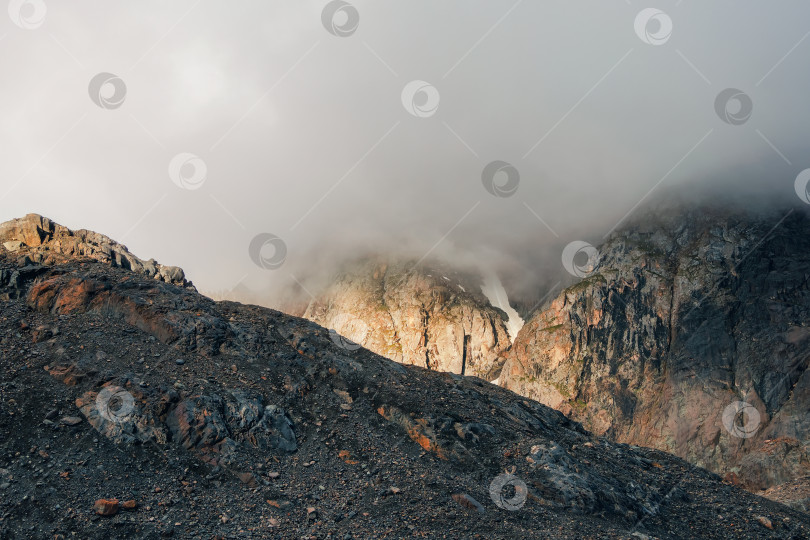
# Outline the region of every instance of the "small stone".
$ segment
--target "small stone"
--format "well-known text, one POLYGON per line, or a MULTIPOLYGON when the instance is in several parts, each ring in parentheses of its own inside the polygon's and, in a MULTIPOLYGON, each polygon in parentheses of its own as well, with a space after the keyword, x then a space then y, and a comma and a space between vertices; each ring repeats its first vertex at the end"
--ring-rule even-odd
POLYGON ((757 520, 760 524, 769 529, 773 529, 773 526, 771 520, 764 516, 757 516, 757 520))
POLYGON ((256 480, 254 476, 251 472, 244 472, 242 473, 236 473, 237 477, 242 483, 252 487, 256 487, 256 480))
POLYGON ((66 416, 61 419, 60 422, 64 425, 70 426, 74 426, 80 424, 82 421, 82 419, 78 417, 74 416, 66 416))
POLYGON ((100 499, 95 502, 94 506, 94 510, 97 515, 104 516, 112 516, 116 515, 119 509, 119 503, 117 499, 100 499))
POLYGON ((179 358, 175 360, 175 363, 178 365, 183 365, 185 364, 185 360, 181 358, 179 358))
POLYGON ((124 501, 121 505, 121 509, 122 508, 126 510, 133 510, 137 508, 137 504, 135 500, 126 500, 128 501, 124 501))
POLYGON ((350 465, 354 465, 359 464, 357 460, 351 458, 351 453, 347 450, 341 450, 338 454, 339 458, 343 460, 346 463, 350 465))
POLYGON ((32 340, 35 344, 49 339, 54 336, 53 331, 49 328, 45 326, 38 326, 32 333, 32 340))
POLYGON ((45 419, 49 420, 53 420, 58 414, 58 410, 56 409, 52 409, 45 414, 45 419))
POLYGON ((275 472, 272 472, 268 473, 268 477, 272 479, 274 479, 279 478, 280 474, 280 473, 273 471, 275 472))
POLYGON ((486 512, 483 506, 479 502, 469 495, 465 493, 460 493, 451 495, 452 499, 460 505, 466 508, 477 511, 481 514, 485 514, 486 512))

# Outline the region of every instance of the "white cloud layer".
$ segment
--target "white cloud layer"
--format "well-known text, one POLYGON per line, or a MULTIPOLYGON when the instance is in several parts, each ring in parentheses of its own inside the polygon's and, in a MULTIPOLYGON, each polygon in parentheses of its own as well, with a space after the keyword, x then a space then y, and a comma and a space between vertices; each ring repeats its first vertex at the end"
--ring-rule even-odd
MULTIPOLYGON (((729 190, 758 185, 778 194, 792 194, 795 175, 805 167, 810 130, 809 5, 802 0, 773 3, 722 0, 655 3, 672 21, 672 33, 658 45, 646 44, 633 26, 642 5, 618 1, 353 1, 361 20, 351 37, 335 37, 320 22, 325 1, 58 2, 45 0, 46 12, 40 27, 23 30, 9 17, 0 22, 0 69, 4 74, 0 104, 0 221, 35 211, 73 228, 91 228, 124 241, 135 254, 182 266, 202 290, 226 290, 240 281, 254 288, 291 286, 291 274, 304 274, 366 249, 406 249, 415 254, 457 252, 504 262, 531 273, 551 245, 558 265, 557 247, 581 237, 595 243, 640 202, 676 186, 726 185, 729 190), (260 233, 274 233, 288 245, 287 261, 277 270, 260 269, 250 258, 247 246, 260 233), (481 175, 487 163, 504 160, 520 172, 520 184, 514 196, 495 197, 483 187, 481 175), (750 120, 737 126, 723 122, 715 110, 715 97, 726 88, 740 88, 754 103, 750 120), (115 73, 127 86, 122 106, 105 110, 89 99, 88 83, 99 72, 115 73), (205 181, 196 190, 184 190, 169 178, 169 161, 184 151, 198 156, 206 165, 205 181), (403 107, 401 91, 414 79, 431 83, 441 97, 435 113, 417 118, 403 107)), ((667 28, 652 20, 647 29, 655 36, 667 28)))

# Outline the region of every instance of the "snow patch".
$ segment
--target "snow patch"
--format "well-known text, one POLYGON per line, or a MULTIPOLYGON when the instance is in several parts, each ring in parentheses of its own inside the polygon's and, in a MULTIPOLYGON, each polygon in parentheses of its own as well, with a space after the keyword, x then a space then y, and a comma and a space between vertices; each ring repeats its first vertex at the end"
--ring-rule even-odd
POLYGON ((509 303, 507 294, 500 280, 494 272, 485 274, 484 282, 481 286, 482 293, 489 299, 491 305, 504 311, 507 315, 506 328, 513 343, 519 331, 525 323, 514 308, 509 303))

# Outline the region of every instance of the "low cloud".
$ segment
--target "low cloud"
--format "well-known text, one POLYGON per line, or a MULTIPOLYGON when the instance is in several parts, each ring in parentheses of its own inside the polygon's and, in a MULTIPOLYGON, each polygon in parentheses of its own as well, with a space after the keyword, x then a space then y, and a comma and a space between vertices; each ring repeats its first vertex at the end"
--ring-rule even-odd
MULTIPOLYGON (((659 12, 639 18, 640 9, 623 3, 447 2, 352 2, 360 19, 355 31, 329 32, 321 18, 326 2, 292 0, 231 5, 202 3, 50 3, 39 26, 25 30, 10 18, 0 29, 4 85, 0 195, 3 220, 35 211, 70 227, 95 229, 125 242, 135 254, 182 266, 201 290, 224 292, 236 287, 259 291, 273 304, 279 294, 318 284, 344 261, 371 252, 450 259, 466 266, 482 265, 500 271, 509 289, 530 300, 559 278, 561 248, 577 238, 596 244, 649 204, 674 196, 703 200, 779 198, 790 201, 807 146, 810 41, 803 41, 810 8, 802 1, 749 5, 661 4, 659 12), (119 76, 126 88, 120 107, 103 107, 89 93, 90 81, 101 72, 119 76), (262 268, 248 248, 260 233, 281 238, 287 250, 282 264, 262 268), (193 156, 171 170, 169 165, 180 154, 193 156)), ((337 25, 352 21, 337 13, 337 25)))

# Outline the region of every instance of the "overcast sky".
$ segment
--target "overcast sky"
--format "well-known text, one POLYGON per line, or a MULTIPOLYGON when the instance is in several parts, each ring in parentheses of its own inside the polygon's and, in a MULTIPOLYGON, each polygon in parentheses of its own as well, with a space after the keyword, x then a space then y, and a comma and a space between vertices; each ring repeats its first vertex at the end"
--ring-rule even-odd
POLYGON ((780 194, 793 194, 795 176, 810 165, 810 38, 810 5, 805 1, 690 0, 642 3, 635 0, 552 1, 538 0, 353 1, 347 5, 322 0, 31 2, 13 0, 0 24, 0 66, 3 72, 0 133, 0 221, 37 212, 69 227, 94 229, 119 240, 141 257, 181 266, 202 291, 227 290, 240 282, 252 288, 289 287, 293 279, 366 249, 408 250, 417 255, 454 253, 490 261, 510 261, 531 271, 531 260, 547 246, 582 240, 597 244, 628 212, 669 188, 724 183, 731 189, 754 183, 780 194), (259 234, 276 235, 287 249, 284 262, 263 235, 266 269, 252 262, 248 247, 259 234), (488 192, 481 175, 493 160, 503 163, 488 192))

